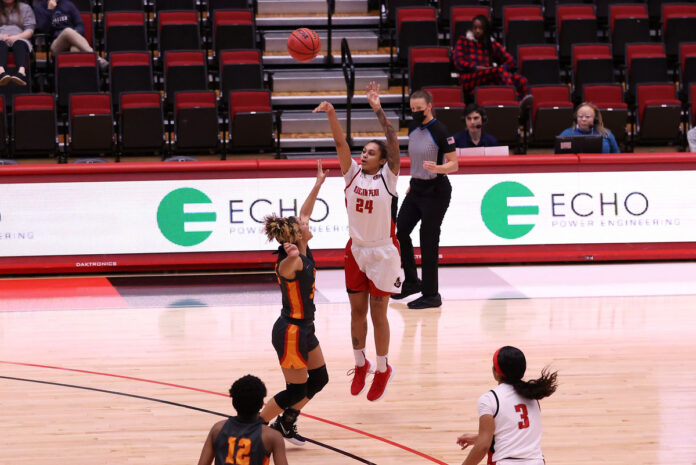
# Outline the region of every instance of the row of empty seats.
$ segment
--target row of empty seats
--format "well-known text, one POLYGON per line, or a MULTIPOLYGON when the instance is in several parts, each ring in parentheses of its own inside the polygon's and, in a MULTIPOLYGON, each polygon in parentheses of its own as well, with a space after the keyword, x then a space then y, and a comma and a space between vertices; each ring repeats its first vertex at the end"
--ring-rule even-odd
POLYGON ((271 108, 269 91, 230 92, 228 110, 223 114, 213 91, 180 92, 176 94, 171 120, 164 110, 160 92, 126 92, 119 94, 119 111, 114 113, 110 93, 75 93, 70 95, 68 112, 63 122, 59 116, 56 96, 52 94, 34 94, 14 95, 12 103, 13 111, 7 113, 5 97, 0 97, 0 153, 15 157, 100 155, 192 153, 226 153, 241 150, 276 150, 277 121, 271 108), (63 151, 60 150, 61 132, 64 140, 63 151))
POLYGON ((249 0, 71 0, 80 12, 97 13, 103 13, 111 11, 123 11, 127 10, 138 11, 144 11, 157 13, 161 11, 178 10, 198 10, 206 12, 212 12, 217 9, 232 8, 245 8, 249 6, 249 0))
MULTIPOLYGON (((570 59, 572 43, 598 42, 602 37, 596 13, 596 6, 592 4, 560 4, 556 5, 555 25, 550 31, 545 28, 543 12, 541 5, 528 4, 522 5, 511 4, 503 7, 502 39, 509 52, 515 55, 520 44, 531 44, 545 43, 549 32, 555 37, 559 59, 566 64, 570 59)), ((439 44, 437 9, 429 6, 406 6, 395 9, 396 43, 400 49, 397 59, 406 60, 409 47, 413 45, 435 45, 439 44)), ((609 6, 609 35, 605 38, 612 41, 617 60, 622 60, 626 43, 651 41, 651 35, 647 5, 638 2, 630 4, 613 4, 609 6)), ((678 43, 686 41, 696 41, 696 3, 667 3, 662 5, 662 27, 659 32, 665 44, 667 57, 675 59, 678 53, 678 43)), ((449 15, 450 46, 454 46, 459 37, 470 28, 472 18, 478 15, 490 16, 490 8, 475 5, 452 6, 449 15)))
POLYGON ((209 48, 217 54, 221 49, 256 48, 258 41, 253 11, 249 9, 228 9, 214 11, 211 34, 203 33, 198 13, 194 11, 164 11, 159 14, 155 22, 154 33, 150 33, 146 12, 138 11, 121 11, 104 13, 103 27, 96 27, 91 13, 80 13, 85 27, 85 37, 94 49, 102 51, 107 55, 117 51, 154 51, 157 57, 171 50, 191 50, 209 48))
MULTIPOLYGON (((174 94, 181 91, 218 89, 224 105, 231 90, 264 89, 264 76, 261 53, 258 49, 222 50, 217 66, 217 72, 211 77, 205 53, 201 50, 165 52, 161 82, 155 82, 158 74, 154 72, 151 54, 147 52, 115 52, 111 54, 107 79, 103 82, 95 53, 81 52, 71 52, 61 53, 56 56, 52 87, 58 97, 59 110, 67 109, 70 94, 77 92, 96 92, 104 89, 111 92, 117 107, 120 93, 127 91, 145 91, 162 90, 168 109, 173 103, 174 94)), ((4 90, 12 90, 8 85, 4 90)), ((15 67, 12 61, 9 67, 15 67)))
MULTIPOLYGON (((644 83, 637 86, 637 102, 634 108, 624 101, 620 84, 593 84, 584 87, 583 101, 592 101, 601 111, 605 127, 611 130, 619 142, 628 143, 628 135, 644 142, 655 142, 674 141, 683 136, 683 116, 687 116, 692 127, 696 122, 696 83, 690 85, 688 106, 676 98, 675 86, 667 83, 644 83)), ((528 134, 518 134, 520 111, 513 86, 478 86, 475 92, 475 102, 486 110, 488 120, 485 131, 496 137, 501 144, 515 145, 520 142, 519 138, 529 136, 534 144, 550 144, 558 134, 572 124, 575 104, 571 101, 568 85, 538 85, 530 88, 534 101, 531 111, 528 134)), ((459 122, 465 107, 461 100, 461 89, 455 86, 426 87, 433 95, 433 105, 439 119, 455 128, 459 122)))

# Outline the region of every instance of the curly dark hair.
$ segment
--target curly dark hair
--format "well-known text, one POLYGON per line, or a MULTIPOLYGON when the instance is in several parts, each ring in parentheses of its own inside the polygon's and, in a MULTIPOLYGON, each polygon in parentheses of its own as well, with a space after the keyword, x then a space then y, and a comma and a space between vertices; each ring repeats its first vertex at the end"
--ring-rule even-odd
POLYGON ((232 401, 233 406, 239 415, 246 417, 250 417, 258 413, 261 409, 263 405, 263 400, 267 394, 266 385, 257 377, 249 374, 240 378, 233 383, 229 391, 232 401))
POLYGON ((274 214, 264 216, 264 231, 269 241, 274 239, 281 244, 287 242, 292 243, 296 243, 300 232, 300 226, 296 217, 280 217, 274 214))

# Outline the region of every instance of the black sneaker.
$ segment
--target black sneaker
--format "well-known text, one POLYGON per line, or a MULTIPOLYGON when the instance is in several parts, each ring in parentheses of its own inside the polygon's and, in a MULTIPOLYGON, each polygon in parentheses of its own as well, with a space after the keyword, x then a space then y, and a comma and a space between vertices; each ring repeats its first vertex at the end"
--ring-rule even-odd
POLYGON ((4 86, 8 84, 11 80, 12 76, 6 72, 2 72, 1 74, 0 72, 0 86, 4 86))
POLYGON ((439 307, 443 304, 439 292, 438 294, 423 296, 410 302, 407 304, 408 308, 413 309, 422 309, 439 307))
POLYGON ((11 82, 13 82, 18 85, 22 86, 26 86, 27 84, 27 78, 24 74, 18 73, 15 75, 11 75, 10 78, 11 82))
POLYGON ((392 295, 391 298, 397 300, 399 300, 411 295, 421 292, 421 280, 416 281, 418 282, 406 281, 402 284, 401 293, 392 295))
POLYGON ((298 434, 296 425, 297 415, 299 415, 299 411, 289 408, 272 423, 270 427, 280 432, 285 439, 291 443, 298 446, 304 446, 306 442, 305 438, 298 434))

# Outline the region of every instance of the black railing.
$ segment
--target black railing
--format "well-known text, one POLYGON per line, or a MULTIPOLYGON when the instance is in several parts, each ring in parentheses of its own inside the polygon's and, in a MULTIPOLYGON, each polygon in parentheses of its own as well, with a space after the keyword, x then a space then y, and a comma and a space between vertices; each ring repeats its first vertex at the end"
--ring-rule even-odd
POLYGON ((327 48, 327 52, 325 56, 324 61, 326 65, 333 65, 332 44, 332 17, 335 12, 335 0, 327 0, 327 42, 326 46, 327 48))
POLYGON ((355 69, 352 58, 347 39, 343 38, 341 42, 341 64, 346 85, 346 138, 348 143, 352 148, 351 125, 351 111, 355 85, 355 69))

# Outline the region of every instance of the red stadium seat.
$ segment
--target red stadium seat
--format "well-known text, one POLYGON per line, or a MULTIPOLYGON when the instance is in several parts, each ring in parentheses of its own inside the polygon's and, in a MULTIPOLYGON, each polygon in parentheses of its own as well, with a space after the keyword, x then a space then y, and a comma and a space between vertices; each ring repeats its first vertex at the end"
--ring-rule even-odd
POLYGON ((679 137, 681 117, 681 102, 676 99, 676 90, 673 84, 669 83, 658 84, 645 83, 637 85, 637 136, 639 141, 674 141, 679 137))
POLYGON ((265 89, 255 91, 234 91, 229 93, 229 129, 227 143, 228 148, 233 151, 252 148, 272 148, 275 142, 273 133, 274 127, 273 114, 271 106, 271 93, 265 89))
POLYGON ((477 86, 474 94, 476 103, 485 110, 488 117, 485 131, 493 136, 503 145, 517 145, 519 142, 519 133, 521 112, 519 103, 516 99, 516 89, 512 86, 477 86))
POLYGON ((176 153, 186 152, 191 153, 198 153, 205 152, 214 153, 220 150, 220 138, 219 133, 217 104, 214 91, 188 91, 176 93, 174 109, 174 131, 175 137, 172 149, 176 153))
POLYGON ((107 155, 112 153, 114 146, 113 118, 111 104, 111 95, 107 93, 72 93, 69 99, 69 135, 68 139, 69 153, 74 154, 107 155))
POLYGON ((15 95, 13 103, 14 122, 12 132, 12 151, 15 156, 21 155, 36 156, 55 156, 58 150, 58 141, 56 107, 56 97, 52 94, 29 94, 25 95, 15 95))
POLYGON ((572 121, 573 105, 570 99, 569 88, 565 85, 541 85, 530 87, 530 91, 534 98, 532 109, 530 132, 535 143, 547 144, 551 144, 555 141, 555 137, 570 125, 572 121))
POLYGON ((141 153, 165 154, 165 145, 163 115, 162 102, 160 93, 155 91, 147 92, 124 92, 120 94, 119 130, 118 135, 118 154, 141 153))

